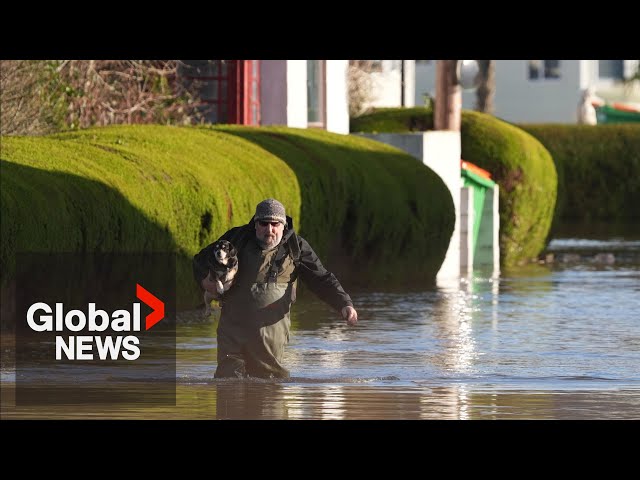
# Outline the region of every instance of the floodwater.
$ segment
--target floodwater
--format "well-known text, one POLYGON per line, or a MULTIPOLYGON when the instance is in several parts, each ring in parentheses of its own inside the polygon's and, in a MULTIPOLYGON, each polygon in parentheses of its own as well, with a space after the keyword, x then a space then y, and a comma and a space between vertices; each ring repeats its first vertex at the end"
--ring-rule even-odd
MULTIPOLYGON (((366 291, 351 292, 361 319, 356 327, 348 327, 335 313, 308 293, 294 306, 292 338, 284 360, 293 377, 286 380, 214 380, 216 345, 214 320, 202 321, 199 312, 184 312, 177 330, 175 405, 101 404, 98 399, 89 404, 72 399, 55 405, 17 405, 15 401, 15 372, 10 363, 11 338, 3 334, 2 397, 1 419, 333 419, 337 420, 392 419, 640 419, 640 242, 639 238, 566 238, 552 241, 548 250, 556 257, 552 263, 528 266, 494 275, 481 273, 421 291, 403 292, 366 291)), ((125 384, 130 394, 148 395, 143 386, 125 384)))

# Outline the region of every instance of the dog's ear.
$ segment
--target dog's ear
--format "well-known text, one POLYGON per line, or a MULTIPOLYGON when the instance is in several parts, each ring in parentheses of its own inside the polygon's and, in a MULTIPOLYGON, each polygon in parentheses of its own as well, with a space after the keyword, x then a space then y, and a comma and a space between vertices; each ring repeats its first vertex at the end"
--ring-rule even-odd
POLYGON ((230 243, 229 246, 229 255, 234 257, 237 256, 237 250, 234 245, 230 243))

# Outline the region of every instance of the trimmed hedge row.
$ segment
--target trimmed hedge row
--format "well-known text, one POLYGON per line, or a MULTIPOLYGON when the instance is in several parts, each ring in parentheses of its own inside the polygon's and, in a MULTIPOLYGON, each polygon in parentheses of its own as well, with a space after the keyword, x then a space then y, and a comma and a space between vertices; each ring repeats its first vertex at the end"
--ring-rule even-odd
MULTIPOLYGON (((536 256, 544 249, 554 211, 557 187, 557 174, 551 155, 540 142, 523 130, 489 115, 466 110, 462 112, 461 127, 462 158, 492 172, 492 178, 499 186, 500 236, 501 264, 509 266, 527 261, 536 256)), ((352 132, 403 132, 433 130, 433 111, 424 107, 382 109, 350 120, 352 132)))
POLYGON ((554 160, 558 174, 558 202, 555 210, 554 225, 565 222, 578 223, 600 222, 615 223, 637 222, 640 217, 640 210, 637 206, 640 202, 640 124, 612 124, 591 126, 587 125, 517 125, 536 138, 549 150, 554 160))
POLYGON ((246 141, 217 132, 196 129, 159 126, 115 126, 42 137, 7 137, 2 139, 2 239, 0 251, 0 267, 4 278, 11 278, 12 262, 16 251, 41 252, 129 252, 174 251, 178 253, 178 299, 184 304, 198 304, 191 271, 190 258, 201 246, 215 240, 221 231, 249 220, 258 201, 272 195, 282 199, 294 215, 300 212, 300 194, 295 176, 281 160, 246 141), (268 183, 251 181, 257 177, 270 178, 268 183), (235 179, 244 179, 241 187, 235 179))
POLYGON ((437 174, 401 150, 370 140, 359 137, 333 134, 313 129, 296 129, 280 127, 258 128, 228 126, 212 128, 245 138, 284 160, 297 176, 302 194, 299 232, 309 240, 323 258, 328 258, 328 267, 342 278, 349 279, 350 284, 386 284, 409 285, 413 283, 432 282, 444 259, 455 223, 453 202, 447 188, 437 174))
POLYGON ((256 203, 271 196, 281 200, 303 234, 334 271, 344 273, 352 283, 372 284, 378 281, 432 281, 443 260, 454 225, 453 203, 447 189, 436 174, 403 152, 374 141, 325 132, 285 128, 136 126, 96 128, 44 137, 3 137, 1 159, 2 174, 1 211, 3 216, 0 267, 3 285, 11 280, 13 260, 17 251, 43 252, 178 251, 178 304, 181 309, 201 302, 191 275, 191 256, 233 226, 244 224, 252 217, 256 203))

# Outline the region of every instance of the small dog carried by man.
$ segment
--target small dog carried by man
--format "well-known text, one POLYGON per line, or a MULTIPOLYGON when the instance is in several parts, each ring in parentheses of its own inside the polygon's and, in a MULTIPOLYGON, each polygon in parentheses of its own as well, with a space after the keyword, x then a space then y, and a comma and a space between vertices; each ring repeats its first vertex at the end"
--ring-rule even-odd
POLYGON ((215 296, 207 290, 204 291, 205 317, 211 315, 211 301, 219 298, 232 286, 238 270, 238 263, 237 250, 232 243, 226 240, 218 240, 213 247, 213 258, 208 258, 209 279, 215 283, 218 296, 215 296))

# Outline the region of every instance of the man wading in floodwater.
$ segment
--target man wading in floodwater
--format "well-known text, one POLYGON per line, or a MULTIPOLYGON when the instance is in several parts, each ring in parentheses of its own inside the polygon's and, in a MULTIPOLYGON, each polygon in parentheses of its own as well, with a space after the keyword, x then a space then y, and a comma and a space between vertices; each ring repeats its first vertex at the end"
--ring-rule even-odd
POLYGON ((221 297, 217 292, 215 283, 210 279, 206 259, 212 255, 213 243, 206 247, 193 257, 194 276, 199 285, 221 301, 222 310, 217 333, 217 366, 215 377, 236 377, 287 378, 290 372, 281 364, 285 345, 289 342, 290 320, 290 308, 296 298, 296 284, 298 277, 322 300, 341 313, 349 325, 356 325, 358 316, 351 299, 333 273, 327 271, 307 241, 295 233, 291 217, 286 215, 284 206, 276 199, 266 199, 257 205, 255 214, 248 224, 230 229, 217 240, 229 240, 238 249, 238 272, 233 286, 221 297))

